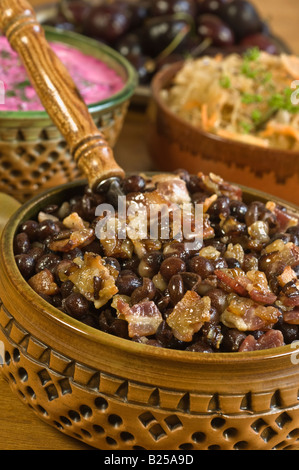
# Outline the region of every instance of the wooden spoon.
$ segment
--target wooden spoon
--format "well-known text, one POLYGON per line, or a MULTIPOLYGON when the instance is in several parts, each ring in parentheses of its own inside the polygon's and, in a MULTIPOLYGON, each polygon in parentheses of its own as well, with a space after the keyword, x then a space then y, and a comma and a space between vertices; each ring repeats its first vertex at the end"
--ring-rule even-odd
POLYGON ((66 68, 52 50, 47 41, 43 30, 37 19, 33 9, 27 0, 0 0, 0 28, 6 36, 12 47, 18 54, 26 69, 28 76, 48 114, 65 139, 72 155, 76 162, 78 167, 86 177, 90 186, 94 191, 104 187, 107 191, 111 181, 115 182, 125 174, 115 161, 112 151, 104 137, 95 124, 71 77, 66 68))

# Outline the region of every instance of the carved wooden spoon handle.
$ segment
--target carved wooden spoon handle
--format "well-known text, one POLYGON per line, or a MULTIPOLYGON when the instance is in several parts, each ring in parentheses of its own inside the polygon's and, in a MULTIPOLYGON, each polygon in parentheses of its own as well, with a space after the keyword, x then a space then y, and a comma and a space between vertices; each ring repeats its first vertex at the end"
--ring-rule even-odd
POLYGON ((30 4, 25 0, 0 0, 0 28, 6 36, 14 50, 18 53, 27 71, 29 77, 44 107, 53 121, 64 137, 79 168, 87 178, 90 186, 94 188, 102 181, 112 177, 124 177, 124 171, 116 164, 112 151, 104 137, 95 124, 71 77, 65 67, 50 47, 45 37, 44 32, 38 21, 30 4))

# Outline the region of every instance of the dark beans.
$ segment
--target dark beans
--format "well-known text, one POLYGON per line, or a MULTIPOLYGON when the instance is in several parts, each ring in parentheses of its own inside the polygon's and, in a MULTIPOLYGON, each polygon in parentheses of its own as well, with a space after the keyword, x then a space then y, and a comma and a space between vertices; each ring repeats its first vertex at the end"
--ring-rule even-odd
POLYGON ((52 220, 47 219, 40 223, 37 229, 37 236, 38 240, 42 241, 47 239, 47 238, 52 236, 60 232, 60 228, 58 224, 52 220))
POLYGON ((76 319, 80 319, 83 316, 88 314, 89 312, 89 303, 88 301, 82 294, 78 293, 72 293, 62 301, 62 305, 66 312, 76 319))
POLYGON ((209 194, 201 192, 196 192, 192 194, 191 198, 194 204, 200 204, 204 202, 209 196, 209 194))
POLYGON ((121 260, 121 269, 126 270, 130 270, 138 274, 138 268, 140 263, 140 259, 136 256, 133 255, 132 258, 128 259, 121 260))
POLYGON ((46 268, 53 273, 54 272, 56 267, 61 260, 61 258, 53 253, 48 253, 41 256, 36 263, 36 267, 35 268, 36 272, 42 271, 42 270, 46 268))
POLYGON ((115 318, 110 309, 106 309, 100 313, 98 320, 98 328, 107 333, 112 334, 116 336, 124 338, 128 338, 128 325, 126 321, 121 319, 115 318))
POLYGON ((214 261, 213 260, 214 269, 223 269, 229 267, 228 264, 228 262, 229 258, 227 258, 219 257, 219 258, 214 261))
POLYGON ((116 285, 120 294, 130 296, 136 288, 141 286, 142 284, 142 279, 133 272, 128 270, 121 272, 116 281, 116 285))
POLYGON ((296 227, 290 227, 287 229, 287 233, 291 235, 291 241, 297 245, 298 247, 299 243, 299 225, 294 226, 296 227))
POLYGON ((143 192, 145 188, 146 184, 146 183, 143 177, 139 175, 133 175, 124 179, 122 185, 123 189, 126 194, 133 192, 143 192))
POLYGON ((188 182, 187 187, 190 193, 193 194, 197 192, 202 192, 202 184, 201 180, 198 176, 192 175, 191 174, 188 182))
POLYGON ((93 280, 94 292, 94 299, 97 300, 99 299, 99 295, 100 291, 103 287, 104 282, 103 279, 98 276, 94 276, 93 280))
POLYGON ((134 304, 138 303, 144 300, 151 300, 155 297, 156 291, 156 289, 154 284, 152 280, 148 278, 143 278, 143 282, 142 286, 137 287, 132 293, 131 296, 131 303, 134 304))
POLYGON ((224 217, 228 217, 230 213, 230 209, 229 205, 230 201, 228 197, 224 196, 220 196, 222 197, 218 197, 214 203, 212 203, 208 211, 212 220, 219 219, 220 215, 224 217))
POLYGON ((145 255, 140 262, 138 269, 139 275, 142 277, 148 277, 152 278, 153 276, 159 272, 160 266, 162 259, 162 253, 158 251, 154 251, 145 255))
POLYGON ((14 240, 14 253, 17 254, 21 254, 26 253, 29 251, 30 247, 30 243, 28 235, 24 232, 17 234, 14 240))
POLYGON ((299 334, 299 329, 298 325, 294 325, 283 323, 282 318, 279 320, 278 325, 275 327, 278 329, 282 332, 284 339, 285 344, 290 344, 294 341, 298 340, 299 334))
POLYGON ((211 299, 211 306, 216 309, 216 311, 220 314, 223 312, 226 306, 226 295, 224 291, 220 289, 216 288, 211 288, 207 293, 206 295, 211 299))
POLYGON ((208 260, 208 259, 198 255, 198 256, 193 257, 189 262, 189 267, 190 271, 197 273, 203 279, 212 274, 213 274, 214 270, 214 266, 212 261, 208 260))
POLYGON ((239 262, 236 258, 229 257, 228 256, 225 260, 227 264, 227 267, 230 268, 240 268, 241 266, 239 262))
POLYGON ((32 256, 35 260, 37 260, 45 253, 44 246, 40 246, 36 245, 38 246, 34 246, 29 250, 28 254, 32 256))
POLYGON ((156 304, 160 312, 163 314, 166 312, 170 304, 171 300, 170 295, 168 290, 166 290, 163 295, 161 292, 160 294, 156 300, 156 304))
POLYGON ((37 221, 33 220, 28 220, 21 225, 21 232, 25 232, 28 236, 29 240, 32 242, 38 239, 38 229, 39 225, 37 221))
POLYGON ((188 184, 190 180, 190 175, 188 171, 184 169, 178 169, 174 171, 174 175, 175 174, 181 178, 184 181, 188 184))
POLYGON ((238 351, 241 344, 246 337, 246 334, 238 330, 233 328, 229 329, 228 328, 223 331, 223 337, 221 347, 225 352, 236 352, 238 351))
POLYGON ((16 256, 15 255, 15 259, 18 267, 21 273, 24 277, 25 279, 29 279, 34 273, 35 267, 35 261, 33 257, 28 254, 20 254, 16 256))
POLYGON ((63 298, 65 298, 69 296, 72 293, 74 286, 73 282, 69 280, 67 280, 61 284, 61 286, 60 291, 63 298))
POLYGON ((262 214, 264 211, 264 205, 259 201, 253 201, 249 206, 247 212, 245 216, 245 221, 248 227, 249 226, 258 220, 261 220, 262 214))
POLYGON ((47 214, 54 214, 59 208, 59 206, 55 204, 52 204, 47 206, 42 210, 47 214))
POLYGON ((76 258, 81 258, 82 260, 84 256, 82 250, 79 248, 74 248, 74 249, 66 253, 63 253, 63 259, 68 260, 72 260, 76 258))
POLYGON ((242 267, 245 272, 252 270, 258 270, 258 260, 256 256, 250 253, 244 255, 244 259, 242 267))
POLYGON ((173 241, 167 245, 164 249, 163 252, 163 256, 165 259, 173 256, 178 257, 184 260, 185 261, 189 258, 190 254, 186 247, 185 243, 174 241, 173 241))
POLYGON ((204 341, 202 340, 200 340, 194 343, 189 346, 187 346, 186 351, 190 351, 200 353, 213 353, 214 351, 212 347, 204 341))
POLYGON ((128 338, 128 322, 122 319, 115 319, 111 325, 110 328, 109 333, 114 335, 118 337, 124 338, 128 338))
POLYGON ((229 204, 230 210, 231 215, 241 222, 244 222, 246 214, 248 210, 248 208, 246 204, 241 201, 236 200, 232 200, 229 204))
POLYGON ((168 288, 169 294, 171 300, 174 305, 178 303, 183 297, 185 292, 183 279, 181 275, 177 274, 172 276, 168 284, 168 288))
POLYGON ((121 271, 121 267, 119 262, 116 258, 112 257, 106 257, 105 260, 106 265, 108 265, 112 267, 118 271, 119 272, 121 271))
POLYGON ((171 328, 170 328, 166 322, 167 321, 162 321, 158 328, 157 332, 156 333, 156 337, 163 347, 168 348, 178 348, 180 343, 180 341, 175 338, 171 328))
POLYGON ((183 281, 184 285, 185 291, 190 290, 196 289, 197 287, 201 282, 201 278, 198 274, 191 272, 181 272, 180 275, 183 281))
POLYGON ((186 270, 186 266, 185 262, 181 259, 173 256, 168 258, 163 261, 160 267, 160 272, 163 277, 166 281, 170 281, 171 277, 177 274, 186 270))

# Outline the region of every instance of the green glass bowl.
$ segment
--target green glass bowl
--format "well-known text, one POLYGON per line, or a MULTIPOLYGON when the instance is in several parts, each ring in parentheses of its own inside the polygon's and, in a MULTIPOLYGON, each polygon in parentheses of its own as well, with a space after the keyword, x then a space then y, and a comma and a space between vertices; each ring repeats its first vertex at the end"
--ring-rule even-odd
MULTIPOLYGON (((80 175, 75 163, 68 151, 67 145, 61 134, 54 125, 46 111, 0 111, 0 191, 12 196, 20 202, 24 202, 44 190, 77 179, 80 175)), ((104 135, 109 144, 113 148, 121 130, 131 97, 137 86, 137 73, 130 63, 115 50, 97 41, 72 32, 63 31, 50 27, 45 27, 47 41, 64 43, 76 48, 86 54, 97 58, 105 63, 119 75, 124 80, 124 87, 118 92, 106 99, 87 106, 97 126, 104 135)))

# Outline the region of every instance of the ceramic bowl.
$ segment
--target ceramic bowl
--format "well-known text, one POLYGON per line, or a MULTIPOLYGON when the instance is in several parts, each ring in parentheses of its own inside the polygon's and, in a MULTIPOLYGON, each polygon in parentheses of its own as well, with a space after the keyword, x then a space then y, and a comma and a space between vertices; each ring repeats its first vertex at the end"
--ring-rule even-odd
MULTIPOLYGON (((42 206, 61 202, 82 190, 86 182, 78 181, 52 189, 34 198, 16 210, 3 230, 0 245, 0 339, 4 344, 4 360, 0 370, 9 383, 12 391, 44 421, 57 429, 98 449, 114 451, 121 450, 240 450, 299 449, 299 404, 298 399, 299 377, 299 351, 297 343, 267 350, 242 353, 200 353, 163 349, 122 339, 102 332, 73 319, 47 303, 33 291, 19 273, 13 254, 13 238, 21 222, 36 215, 42 206)), ((269 198, 261 193, 243 188, 246 201, 256 199, 264 200, 269 198)), ((298 213, 299 209, 289 205, 289 209, 298 213)), ((6 198, 2 195, 0 200, 4 205, 6 198)), ((15 205, 8 206, 14 211, 15 205)))
MULTIPOLYGON (((76 164, 68 151, 67 145, 64 139, 45 111, 18 111, 14 112, 0 112, 0 190, 15 197, 21 202, 29 199, 36 194, 46 189, 59 184, 63 184, 80 176, 76 164)), ((103 61, 123 78, 125 85, 120 91, 109 98, 89 105, 88 108, 97 126, 102 132, 111 147, 115 145, 123 124, 131 97, 137 84, 137 75, 132 66, 117 52, 105 45, 72 32, 63 32, 55 28, 45 27, 47 40, 68 44, 103 61)))
POLYGON ((177 63, 164 69, 153 77, 151 89, 152 97, 148 112, 149 129, 148 134, 148 146, 151 158, 158 170, 171 171, 182 167, 193 173, 200 171, 204 173, 212 172, 220 175, 227 180, 273 194, 288 201, 299 204, 299 152, 291 151, 284 151, 272 148, 264 148, 227 139, 206 132, 193 126, 173 113, 162 100, 160 94, 161 90, 169 86, 174 76, 182 66, 182 63, 177 63))

